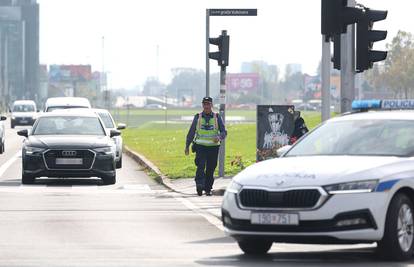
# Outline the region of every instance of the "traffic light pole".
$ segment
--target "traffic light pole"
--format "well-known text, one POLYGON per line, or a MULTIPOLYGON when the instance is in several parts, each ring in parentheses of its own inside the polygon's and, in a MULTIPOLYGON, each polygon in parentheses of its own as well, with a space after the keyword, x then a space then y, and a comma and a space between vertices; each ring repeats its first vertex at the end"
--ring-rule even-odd
MULTIPOLYGON (((221 66, 220 75, 220 108, 219 112, 224 124, 225 124, 225 120, 226 96, 226 66, 221 66)), ((219 177, 224 177, 225 161, 225 140, 223 140, 220 147, 219 154, 219 177)))
POLYGON ((322 121, 327 121, 330 117, 330 83, 331 55, 331 51, 330 42, 329 38, 325 35, 322 35, 322 59, 321 63, 322 95, 322 121))
MULTIPOLYGON (((355 34, 355 24, 347 25, 347 33, 341 35, 341 92, 340 96, 341 100, 341 108, 340 112, 342 113, 351 111, 352 102, 355 98, 355 34)), ((348 0, 348 7, 355 7, 356 3, 355 0, 348 0)))
POLYGON ((210 96, 210 73, 209 54, 209 47, 210 29, 210 10, 208 9, 206 9, 206 95, 204 96, 210 96))

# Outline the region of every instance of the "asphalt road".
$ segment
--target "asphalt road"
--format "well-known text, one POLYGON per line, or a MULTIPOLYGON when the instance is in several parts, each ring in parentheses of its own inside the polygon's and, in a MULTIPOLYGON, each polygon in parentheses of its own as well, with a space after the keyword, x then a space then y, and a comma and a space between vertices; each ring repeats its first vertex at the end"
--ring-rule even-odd
POLYGON ((220 222, 214 215, 219 213, 220 197, 209 197, 184 196, 169 192, 149 178, 130 158, 124 156, 124 166, 117 174, 117 184, 103 187, 98 179, 42 179, 37 181, 35 185, 22 186, 20 182, 21 170, 20 150, 22 138, 16 135, 17 129, 7 129, 6 153, 0 156, 0 266, 204 266, 408 266, 409 263, 400 264, 377 261, 372 246, 329 246, 274 244, 270 254, 264 257, 248 257, 243 255, 234 241, 223 234, 220 222))

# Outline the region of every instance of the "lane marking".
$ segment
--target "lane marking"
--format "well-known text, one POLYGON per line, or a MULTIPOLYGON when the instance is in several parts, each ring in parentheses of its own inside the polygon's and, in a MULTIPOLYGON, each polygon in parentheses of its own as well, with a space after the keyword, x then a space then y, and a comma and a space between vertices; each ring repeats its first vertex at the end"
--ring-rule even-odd
POLYGON ((213 215, 209 213, 204 211, 199 207, 192 202, 182 197, 175 197, 173 198, 180 202, 184 205, 189 209, 195 213, 201 216, 206 219, 209 223, 213 225, 220 230, 224 232, 224 228, 220 219, 213 215))
POLYGON ((21 151, 18 151, 17 153, 6 162, 2 165, 0 167, 0 177, 4 176, 3 175, 12 164, 18 159, 21 154, 21 151))
POLYGON ((124 184, 124 185, 118 188, 118 189, 125 190, 134 190, 138 191, 151 192, 152 190, 149 186, 148 184, 124 184))

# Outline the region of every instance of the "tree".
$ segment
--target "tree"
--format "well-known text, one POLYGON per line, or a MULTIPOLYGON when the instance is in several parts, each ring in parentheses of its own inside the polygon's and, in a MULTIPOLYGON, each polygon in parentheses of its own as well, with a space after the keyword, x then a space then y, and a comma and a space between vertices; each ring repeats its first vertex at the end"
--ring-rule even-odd
POLYGON ((205 95, 205 72, 201 70, 190 68, 176 68, 172 70, 173 78, 171 82, 167 87, 168 94, 175 97, 179 99, 186 96, 191 96, 200 101, 205 95))
POLYGON ((396 36, 392 39, 391 43, 387 45, 388 53, 387 58, 383 64, 383 65, 376 66, 365 75, 369 82, 376 88, 385 87, 394 92, 394 96, 408 98, 413 96, 414 90, 414 40, 412 34, 404 31, 399 31, 396 36))
POLYGON ((143 90, 143 94, 147 96, 163 96, 165 93, 165 85, 160 82, 157 78, 153 77, 148 77, 144 85, 143 90))

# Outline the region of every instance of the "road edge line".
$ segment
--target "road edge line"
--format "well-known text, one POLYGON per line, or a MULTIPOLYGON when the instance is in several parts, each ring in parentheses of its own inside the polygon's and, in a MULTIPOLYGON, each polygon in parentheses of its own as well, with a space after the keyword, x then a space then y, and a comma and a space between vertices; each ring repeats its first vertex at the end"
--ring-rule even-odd
POLYGON ((18 151, 15 155, 6 161, 5 163, 0 166, 0 177, 3 176, 3 175, 12 164, 18 159, 21 154, 21 151, 18 151))
POLYGON ((196 214, 203 217, 205 219, 211 224, 220 230, 224 232, 224 228, 222 224, 222 221, 216 216, 208 212, 205 212, 195 204, 192 202, 182 197, 175 197, 173 198, 180 202, 185 206, 196 214))

